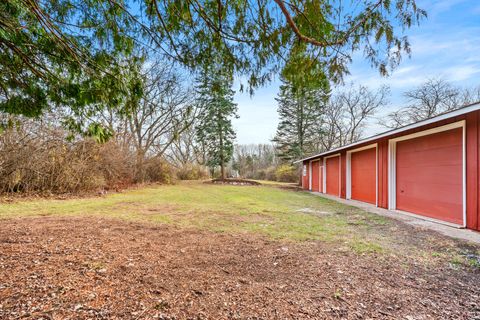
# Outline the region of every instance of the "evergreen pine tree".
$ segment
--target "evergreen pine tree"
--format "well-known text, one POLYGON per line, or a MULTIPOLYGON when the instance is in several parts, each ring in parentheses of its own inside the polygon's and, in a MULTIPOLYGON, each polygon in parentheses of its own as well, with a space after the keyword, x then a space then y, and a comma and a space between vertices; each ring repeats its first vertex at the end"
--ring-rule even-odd
POLYGON ((318 147, 318 141, 322 120, 323 111, 328 98, 329 92, 328 85, 317 87, 294 86, 292 82, 282 77, 282 83, 279 94, 276 100, 278 103, 278 112, 280 120, 273 141, 276 145, 277 154, 283 161, 290 161, 301 158, 305 155, 315 152, 318 147))
POLYGON ((214 65, 204 69, 197 80, 198 84, 197 88, 198 100, 204 111, 199 122, 197 129, 197 139, 204 145, 208 159, 207 164, 211 169, 220 166, 222 179, 226 178, 225 168, 227 163, 232 159, 234 142, 236 135, 232 125, 232 118, 237 117, 237 106, 233 101, 234 92, 231 88, 233 83, 233 78, 218 65, 214 65))

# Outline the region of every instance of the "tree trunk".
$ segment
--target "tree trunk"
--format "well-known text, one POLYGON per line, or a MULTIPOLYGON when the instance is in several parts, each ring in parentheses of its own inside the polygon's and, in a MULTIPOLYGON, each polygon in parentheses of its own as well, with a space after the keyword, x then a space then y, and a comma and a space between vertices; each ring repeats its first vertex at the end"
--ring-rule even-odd
POLYGON ((221 175, 223 181, 226 177, 225 172, 225 168, 223 163, 222 161, 221 168, 221 175))

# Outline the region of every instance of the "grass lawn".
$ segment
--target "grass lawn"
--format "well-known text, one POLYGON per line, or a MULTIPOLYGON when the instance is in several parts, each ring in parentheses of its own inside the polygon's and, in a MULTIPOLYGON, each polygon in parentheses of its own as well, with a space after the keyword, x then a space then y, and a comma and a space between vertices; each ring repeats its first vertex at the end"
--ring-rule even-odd
MULTIPOLYGON (((341 244, 342 249, 349 248, 358 253, 381 252, 399 253, 399 248, 411 255, 413 245, 416 256, 429 255, 432 244, 416 248, 415 241, 418 235, 411 234, 412 239, 398 239, 405 236, 391 230, 398 230, 399 225, 392 220, 349 206, 305 192, 292 190, 290 184, 262 182, 264 186, 235 186, 206 184, 195 180, 174 185, 154 186, 99 197, 63 200, 42 199, 25 201, 8 204, 0 204, 0 218, 6 218, 36 216, 92 216, 117 218, 133 221, 168 224, 183 228, 195 228, 217 232, 262 234, 276 239, 297 241, 308 240, 319 240, 341 244)), ((433 252, 433 256, 449 254, 450 258, 458 260, 458 251, 453 240, 443 239, 443 243, 448 243, 449 250, 443 253, 433 252)), ((429 240, 429 233, 421 238, 429 240)), ((431 241, 438 241, 438 237, 431 237, 431 241)))
POLYGON ((236 186, 207 184, 199 182, 182 182, 176 185, 146 187, 100 197, 62 200, 28 200, 0 204, 0 318, 65 318, 204 319, 289 318, 300 319, 417 318, 472 318, 480 315, 478 247, 376 215, 295 189, 291 185, 267 184, 260 186, 236 186), (18 301, 32 301, 26 304, 18 301))
POLYGON ((0 205, 0 218, 35 216, 86 216, 90 215, 167 224, 185 228, 198 228, 218 232, 243 233, 247 232, 263 234, 277 239, 341 241, 358 251, 380 251, 382 247, 369 231, 373 227, 386 224, 387 219, 304 192, 297 192, 280 188, 283 184, 269 184, 265 186, 235 186, 206 184, 199 182, 185 182, 176 185, 151 187, 95 198, 63 200, 39 200, 0 205))

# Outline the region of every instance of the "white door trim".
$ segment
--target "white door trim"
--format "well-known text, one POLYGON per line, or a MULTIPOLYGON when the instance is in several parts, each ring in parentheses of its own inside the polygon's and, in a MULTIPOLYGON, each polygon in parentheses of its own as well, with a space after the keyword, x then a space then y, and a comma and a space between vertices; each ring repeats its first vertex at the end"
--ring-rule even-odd
POLYGON ((390 210, 397 210, 396 207, 396 142, 406 140, 446 131, 458 128, 462 128, 462 186, 463 192, 462 196, 463 204, 463 222, 462 226, 466 227, 466 120, 462 120, 457 122, 452 123, 442 126, 426 130, 392 139, 389 140, 388 149, 388 201, 390 210))
POLYGON ((339 157, 339 192, 338 196, 341 197, 341 180, 342 174, 341 176, 342 171, 341 164, 341 153, 337 153, 332 155, 324 157, 323 159, 324 167, 323 165, 324 170, 323 181, 323 193, 327 193, 326 183, 327 181, 327 174, 326 161, 328 158, 339 157))
POLYGON ((375 143, 363 147, 351 150, 348 150, 346 154, 346 199, 351 199, 351 154, 356 152, 363 151, 368 149, 375 148, 376 150, 375 167, 376 171, 375 176, 375 188, 376 196, 375 205, 378 206, 378 145, 379 144, 375 143))
POLYGON ((304 177, 306 177, 307 173, 307 165, 304 161, 302 164, 302 180, 301 178, 302 189, 305 189, 304 181, 304 177))
POLYGON ((320 193, 325 193, 323 186, 323 181, 324 169, 323 160, 320 160, 319 158, 319 185, 320 193), (321 171, 321 176, 320 174, 321 171))

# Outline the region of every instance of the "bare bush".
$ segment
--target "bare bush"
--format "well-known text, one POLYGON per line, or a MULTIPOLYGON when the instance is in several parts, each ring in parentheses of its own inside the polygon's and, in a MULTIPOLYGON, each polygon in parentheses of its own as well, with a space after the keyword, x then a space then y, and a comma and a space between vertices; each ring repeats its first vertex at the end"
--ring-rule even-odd
POLYGON ((181 168, 177 170, 177 178, 181 180, 201 180, 208 179, 210 175, 206 167, 196 164, 186 164, 181 168))
POLYGON ((256 173, 253 179, 260 180, 276 181, 276 167, 274 166, 270 166, 270 167, 263 169, 259 169, 256 173))
MULTIPOLYGON (((79 193, 100 190, 123 188, 134 183, 135 163, 135 154, 120 145, 114 140, 100 144, 89 138, 77 137, 71 140, 67 139, 68 134, 62 129, 46 119, 39 121, 20 119, 13 119, 12 124, 0 136, 0 192, 7 193, 17 192, 28 193, 79 193)), ((145 165, 148 181, 169 183, 173 181, 174 174, 171 168, 167 163, 146 159, 145 165)))
POLYGON ((143 162, 144 182, 151 183, 153 182, 158 183, 163 183, 170 184, 175 182, 175 171, 173 167, 166 161, 160 157, 149 157, 151 158, 146 158, 143 162))

